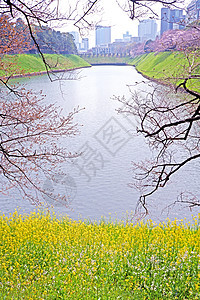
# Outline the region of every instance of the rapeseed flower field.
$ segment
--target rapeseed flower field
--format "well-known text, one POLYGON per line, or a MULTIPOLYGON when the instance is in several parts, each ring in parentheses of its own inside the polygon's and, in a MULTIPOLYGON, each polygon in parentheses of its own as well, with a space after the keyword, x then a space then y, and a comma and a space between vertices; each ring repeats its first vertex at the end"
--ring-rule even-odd
POLYGON ((200 216, 195 218, 191 223, 186 224, 175 221, 156 224, 151 221, 136 224, 119 222, 106 222, 92 223, 80 221, 74 221, 66 217, 60 219, 47 213, 32 213, 28 215, 21 215, 15 212, 11 217, 0 216, 0 299, 115 299, 200 299, 200 216))

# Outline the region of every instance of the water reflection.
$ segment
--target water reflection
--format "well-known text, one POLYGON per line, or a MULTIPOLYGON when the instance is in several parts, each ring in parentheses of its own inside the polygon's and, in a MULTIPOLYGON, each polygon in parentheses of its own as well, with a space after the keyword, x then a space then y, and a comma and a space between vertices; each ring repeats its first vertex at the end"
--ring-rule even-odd
MULTIPOLYGON (((138 192, 128 186, 132 179, 131 166, 131 161, 137 162, 152 155, 143 137, 136 135, 135 130, 136 122, 133 118, 118 114, 116 110, 122 105, 111 99, 113 95, 125 96, 128 100, 130 96, 128 85, 132 85, 134 81, 144 81, 143 77, 135 71, 134 67, 114 66, 101 66, 82 70, 80 80, 63 81, 61 85, 58 81, 51 83, 46 76, 42 76, 20 79, 20 82, 37 91, 42 89, 47 96, 45 102, 54 103, 62 107, 64 115, 79 105, 83 109, 76 117, 75 121, 82 125, 80 136, 62 140, 62 144, 71 151, 83 153, 80 157, 71 160, 62 167, 65 176, 51 181, 44 177, 43 181, 46 188, 53 192, 55 190, 69 195, 69 207, 65 207, 62 203, 57 203, 54 209, 56 213, 67 214, 76 220, 79 216, 83 218, 100 219, 102 215, 108 217, 117 215, 121 219, 128 212, 134 211, 139 196, 138 192)), ((149 201, 151 218, 155 220, 164 220, 167 216, 171 218, 190 217, 190 211, 182 206, 169 210, 164 208, 176 199, 178 193, 187 190, 199 193, 198 188, 200 179, 199 172, 199 167, 196 162, 195 166, 190 164, 174 177, 172 182, 163 190, 158 191, 149 201)), ((12 191, 8 196, 1 195, 1 211, 7 214, 14 211, 19 206, 23 212, 30 212, 35 208, 16 191, 12 191)), ((44 199, 48 204, 52 204, 48 198, 44 199)), ((147 88, 144 83, 142 88, 147 88)))

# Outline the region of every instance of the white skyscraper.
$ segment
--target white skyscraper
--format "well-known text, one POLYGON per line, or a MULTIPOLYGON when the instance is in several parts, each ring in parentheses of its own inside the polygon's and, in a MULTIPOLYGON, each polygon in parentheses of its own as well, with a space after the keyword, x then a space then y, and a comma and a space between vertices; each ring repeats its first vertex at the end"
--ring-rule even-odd
POLYGON ((109 26, 102 26, 98 25, 98 27, 97 25, 95 29, 96 37, 96 46, 105 45, 111 43, 111 27, 109 26))
POLYGON ((79 49, 79 33, 75 31, 71 31, 73 32, 69 32, 72 36, 73 34, 74 40, 74 42, 77 48, 78 51, 79 49))
POLYGON ((150 19, 146 19, 141 21, 140 22, 138 26, 138 35, 141 41, 150 40, 148 39, 155 40, 157 32, 157 24, 155 20, 150 19))

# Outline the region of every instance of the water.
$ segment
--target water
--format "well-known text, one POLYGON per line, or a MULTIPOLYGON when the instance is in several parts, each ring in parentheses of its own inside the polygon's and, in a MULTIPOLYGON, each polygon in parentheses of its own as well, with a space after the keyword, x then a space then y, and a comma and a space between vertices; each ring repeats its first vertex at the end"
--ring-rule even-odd
MULTIPOLYGON (((132 178, 131 161, 135 162, 151 156, 149 149, 143 137, 135 135, 136 122, 133 117, 126 118, 124 115, 118 114, 116 110, 122 106, 119 102, 112 100, 113 95, 124 96, 129 100, 130 96, 128 85, 132 85, 136 81, 144 81, 143 77, 132 67, 126 66, 97 66, 91 68, 83 69, 79 75, 79 79, 75 80, 50 82, 47 76, 17 79, 21 83, 35 90, 42 90, 47 96, 45 101, 49 103, 55 103, 63 109, 63 114, 67 114, 75 107, 85 108, 76 116, 75 121, 82 125, 80 135, 72 139, 65 139, 63 142, 70 152, 77 151, 84 152, 86 156, 81 156, 74 161, 70 161, 62 166, 66 176, 57 178, 53 183, 43 177, 44 187, 52 191, 56 190, 68 195, 70 200, 70 205, 67 209, 61 202, 53 209, 60 214, 67 214, 71 217, 76 219, 80 217, 99 220, 102 216, 123 218, 129 212, 134 211, 140 194, 128 186, 132 178)), ((172 183, 149 199, 151 218, 158 221, 163 220, 167 217, 174 218, 190 218, 191 213, 187 208, 177 207, 168 211, 165 207, 173 202, 181 191, 193 191, 198 193, 198 186, 200 181, 199 166, 196 162, 195 165, 190 165, 174 176, 172 183)), ((24 213, 36 209, 27 200, 23 200, 21 196, 15 191, 6 196, 2 195, 0 199, 1 211, 7 214, 14 211, 18 206, 24 213)), ((44 200, 50 203, 49 199, 45 198, 44 200)), ((196 209, 192 213, 197 213, 196 209)))

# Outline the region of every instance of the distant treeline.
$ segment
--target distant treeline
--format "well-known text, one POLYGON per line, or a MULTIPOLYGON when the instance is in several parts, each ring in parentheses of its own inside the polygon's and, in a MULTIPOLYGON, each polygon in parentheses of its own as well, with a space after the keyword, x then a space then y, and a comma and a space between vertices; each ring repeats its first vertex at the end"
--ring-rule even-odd
MULTIPOLYGON (((37 48, 32 39, 29 31, 26 25, 20 17, 16 22, 11 22, 4 16, 0 16, 0 47, 5 44, 12 44, 12 47, 8 47, 5 54, 28 53, 36 53, 38 52, 37 48)), ((52 53, 63 54, 77 54, 77 49, 75 44, 73 35, 66 32, 60 32, 45 26, 31 25, 32 32, 39 47, 42 52, 52 54, 52 53)))
POLYGON ((77 48, 74 42, 74 38, 71 34, 54 30, 48 27, 41 27, 35 26, 36 40, 40 48, 43 53, 49 53, 70 54, 77 54, 77 48))

